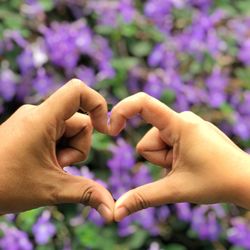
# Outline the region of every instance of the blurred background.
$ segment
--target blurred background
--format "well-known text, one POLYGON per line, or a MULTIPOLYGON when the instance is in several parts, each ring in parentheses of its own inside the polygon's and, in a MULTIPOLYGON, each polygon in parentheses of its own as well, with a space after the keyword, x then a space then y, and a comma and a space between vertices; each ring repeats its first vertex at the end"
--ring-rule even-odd
MULTIPOLYGON (((25 0, 0 0, 0 105, 1 123, 5 120, 23 103, 39 103, 74 76, 79 78, 101 93, 111 105, 126 97, 139 91, 143 91, 157 98, 178 111, 190 110, 219 126, 230 138, 246 151, 250 150, 250 0, 244 0, 113 0, 25 0)), ((24 213, 7 215, 0 217, 0 248, 6 250, 102 249, 107 250, 127 250, 134 249, 153 250, 226 249, 235 250, 250 249, 250 213, 233 205, 226 204, 200 205, 182 203, 150 208, 130 216, 120 223, 106 225, 95 211, 81 205, 63 205, 36 209, 24 213)), ((98 133, 94 134, 92 149, 88 161, 76 166, 66 167, 70 173, 83 176, 97 180, 109 189, 116 199, 129 189, 162 177, 161 169, 146 162, 134 152, 136 144, 149 128, 140 119, 134 118, 128 123, 126 131, 116 138, 111 138, 98 133)))

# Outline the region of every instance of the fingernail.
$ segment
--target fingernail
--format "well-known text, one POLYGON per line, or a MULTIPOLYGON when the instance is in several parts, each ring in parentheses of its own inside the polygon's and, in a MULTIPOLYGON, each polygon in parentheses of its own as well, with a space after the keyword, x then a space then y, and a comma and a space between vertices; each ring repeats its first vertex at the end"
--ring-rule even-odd
POLYGON ((129 214, 128 210, 124 207, 120 207, 116 209, 115 212, 115 219, 118 223, 119 222, 127 216, 129 215, 129 214))
POLYGON ((112 220, 113 216, 113 214, 111 210, 104 204, 100 204, 97 210, 107 221, 107 222, 112 220))

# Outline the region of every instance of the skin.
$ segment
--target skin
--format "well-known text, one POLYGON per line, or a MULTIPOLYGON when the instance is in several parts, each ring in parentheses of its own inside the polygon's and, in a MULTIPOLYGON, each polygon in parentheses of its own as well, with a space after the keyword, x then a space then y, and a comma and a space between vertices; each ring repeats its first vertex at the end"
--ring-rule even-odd
POLYGON ((92 180, 81 177, 72 176, 64 171, 62 167, 85 160, 90 149, 93 126, 100 132, 107 133, 107 104, 103 97, 79 80, 74 79, 65 85, 40 105, 36 106, 29 105, 25 105, 20 108, 5 122, 0 127, 1 148, 0 151, 1 167, 0 184, 0 214, 19 212, 42 206, 64 203, 81 203, 93 207, 108 221, 113 220, 114 201, 111 194, 102 186, 92 180), (67 139, 67 143, 64 147, 58 148, 58 142, 63 139, 67 139), (89 116, 77 113, 79 109, 89 112, 89 116))
POLYGON ((246 167, 250 162, 248 155, 234 144, 226 135, 213 125, 191 112, 177 113, 156 99, 140 92, 123 100, 113 108, 109 125, 107 121, 107 104, 103 97, 80 81, 75 79, 67 83, 39 106, 25 105, 20 108, 5 122, 0 127, 1 146, 0 151, 1 166, 0 185, 0 214, 19 212, 42 206, 64 203, 81 203, 93 207, 109 222, 113 220, 119 221, 128 215, 145 208, 169 203, 186 202, 201 204, 224 202, 231 202, 243 207, 250 209, 250 198, 248 194, 250 174, 250 169, 246 167), (91 147, 91 138, 93 127, 100 132, 115 136, 126 126, 126 121, 139 113, 144 120, 153 126, 137 145, 137 152, 151 162, 166 169, 165 177, 153 183, 138 187, 126 193, 115 203, 109 191, 92 180, 81 177, 73 176, 64 171, 63 167, 85 160, 91 147), (79 109, 87 111, 89 115, 78 113, 79 109), (67 142, 63 147, 59 147, 61 139, 67 142))
POLYGON ((250 208, 250 200, 247 196, 249 187, 250 171, 247 165, 250 164, 248 155, 234 144, 225 134, 212 124, 208 122, 191 112, 187 112, 177 113, 156 99, 143 93, 138 93, 123 100, 113 108, 111 118, 109 130, 109 134, 115 136, 126 126, 126 121, 139 113, 145 121, 153 126, 141 140, 137 146, 137 152, 149 161, 166 169, 166 176, 158 181, 141 186, 127 192, 116 201, 114 212, 114 220, 119 221, 130 214, 145 208, 153 206, 157 206, 169 203, 186 202, 190 202, 200 204, 207 204, 223 202, 231 202, 246 208, 250 208))

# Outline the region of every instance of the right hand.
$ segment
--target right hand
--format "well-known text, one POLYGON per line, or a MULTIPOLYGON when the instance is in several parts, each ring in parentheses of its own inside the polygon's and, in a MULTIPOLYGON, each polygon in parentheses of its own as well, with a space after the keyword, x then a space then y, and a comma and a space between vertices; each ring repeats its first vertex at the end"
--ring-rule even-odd
MULTIPOLYGON (((117 135, 124 127, 127 120, 139 113, 145 121, 153 125, 153 127, 142 139, 137 146, 138 153, 151 162, 166 168, 167 172, 166 176, 162 179, 155 182, 138 187, 126 193, 116 201, 114 216, 116 221, 120 221, 126 216, 137 211, 148 207, 162 205, 167 203, 186 202, 190 202, 200 204, 205 204, 221 202, 230 202, 241 203, 242 206, 250 206, 249 197, 248 204, 242 204, 238 198, 239 195, 238 190, 246 175, 250 175, 246 165, 249 161, 249 156, 234 144, 225 134, 212 124, 208 122, 191 112, 187 112, 177 113, 156 99, 143 93, 139 93, 123 100, 114 107, 112 111, 111 120, 109 131, 110 135, 117 135)), ((246 181, 250 183, 250 178, 246 181)))

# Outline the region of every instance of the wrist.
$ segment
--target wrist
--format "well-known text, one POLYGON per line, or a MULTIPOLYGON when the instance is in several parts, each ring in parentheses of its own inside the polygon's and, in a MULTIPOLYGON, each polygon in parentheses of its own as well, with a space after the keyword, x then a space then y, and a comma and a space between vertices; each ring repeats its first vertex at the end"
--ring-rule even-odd
POLYGON ((231 186, 232 188, 228 190, 232 190, 232 196, 229 202, 234 203, 234 204, 247 209, 250 209, 250 155, 244 152, 243 151, 241 157, 239 157, 238 162, 239 163, 232 166, 234 170, 233 170, 230 178, 231 180, 231 186))

